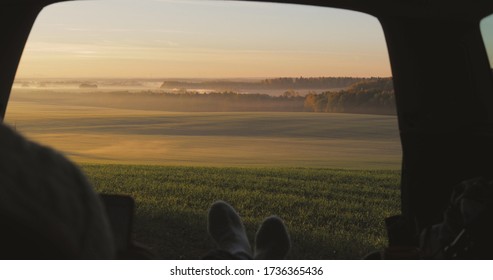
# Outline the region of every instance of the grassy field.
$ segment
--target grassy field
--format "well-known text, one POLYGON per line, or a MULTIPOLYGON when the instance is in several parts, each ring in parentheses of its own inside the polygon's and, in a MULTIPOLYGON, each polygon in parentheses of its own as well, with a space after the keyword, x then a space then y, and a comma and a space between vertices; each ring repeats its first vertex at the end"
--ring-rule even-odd
POLYGON ((213 244, 206 234, 206 216, 208 207, 217 199, 228 201, 237 209, 245 220, 249 236, 252 241, 257 227, 265 217, 275 214, 283 218, 289 227, 293 242, 292 259, 345 259, 359 258, 370 251, 385 246, 384 218, 399 213, 399 174, 401 155, 396 118, 388 116, 319 113, 225 112, 203 112, 187 113, 132 109, 132 102, 121 99, 93 102, 88 97, 78 93, 49 93, 24 91, 13 93, 6 117, 6 122, 28 137, 59 150, 81 165, 99 192, 131 194, 136 200, 135 239, 151 246, 160 257, 167 259, 196 259, 212 248, 213 244))
POLYGON ((237 209, 245 222, 248 234, 252 243, 255 232, 263 219, 273 213, 284 219, 289 229, 293 243, 293 248, 288 258, 293 259, 349 259, 360 258, 370 251, 383 248, 386 243, 386 235, 384 229, 384 218, 399 213, 399 171, 377 171, 339 170, 311 168, 251 168, 191 167, 120 165, 87 165, 81 165, 99 192, 131 194, 136 200, 137 210, 135 224, 135 238, 151 247, 163 259, 197 259, 213 247, 213 242, 207 235, 206 229, 207 209, 215 200, 220 199, 227 201, 237 209))

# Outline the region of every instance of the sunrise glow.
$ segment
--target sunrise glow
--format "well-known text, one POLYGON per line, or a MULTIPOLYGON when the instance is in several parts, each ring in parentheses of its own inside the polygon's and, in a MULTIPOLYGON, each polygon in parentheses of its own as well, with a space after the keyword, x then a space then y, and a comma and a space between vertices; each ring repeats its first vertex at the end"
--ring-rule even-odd
POLYGON ((189 78, 211 77, 215 78, 301 76, 390 76, 390 68, 382 30, 377 20, 369 15, 341 10, 307 6, 223 1, 148 1, 87 1, 60 3, 48 7, 39 15, 27 44, 18 72, 18 78, 73 78, 77 77, 138 78, 182 77, 189 78))

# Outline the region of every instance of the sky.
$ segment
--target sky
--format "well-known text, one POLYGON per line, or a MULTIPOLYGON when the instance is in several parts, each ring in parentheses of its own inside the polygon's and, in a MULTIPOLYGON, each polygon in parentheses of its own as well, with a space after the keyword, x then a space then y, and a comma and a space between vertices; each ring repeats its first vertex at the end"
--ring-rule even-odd
POLYGON ((268 77, 351 76, 364 77, 375 76, 387 77, 391 75, 385 40, 378 20, 371 16, 355 12, 336 9, 296 5, 227 1, 185 0, 101 0, 97 1, 78 1, 54 4, 44 9, 36 20, 18 69, 17 78, 231 78, 268 77))
POLYGON ((484 44, 485 44, 490 63, 490 66, 493 70, 493 15, 490 15, 482 20, 480 23, 481 32, 483 37, 484 44))

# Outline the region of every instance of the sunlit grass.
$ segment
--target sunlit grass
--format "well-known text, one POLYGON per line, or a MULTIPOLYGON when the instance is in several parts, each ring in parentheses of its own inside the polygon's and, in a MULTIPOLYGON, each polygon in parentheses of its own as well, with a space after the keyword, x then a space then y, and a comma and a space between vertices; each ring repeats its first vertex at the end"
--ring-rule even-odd
POLYGON ((221 199, 229 202, 237 209, 245 222, 250 240, 254 240, 254 234, 262 220, 269 215, 276 214, 284 219, 290 231, 293 242, 293 249, 288 257, 294 259, 350 259, 359 258, 370 251, 382 248, 386 243, 383 218, 399 213, 399 172, 380 170, 365 171, 361 170, 343 170, 308 168, 235 168, 116 165, 93 165, 81 165, 99 192, 116 193, 132 195, 136 200, 135 238, 153 248, 164 259, 198 259, 213 247, 213 242, 206 234, 206 216, 208 207, 216 200, 221 199))

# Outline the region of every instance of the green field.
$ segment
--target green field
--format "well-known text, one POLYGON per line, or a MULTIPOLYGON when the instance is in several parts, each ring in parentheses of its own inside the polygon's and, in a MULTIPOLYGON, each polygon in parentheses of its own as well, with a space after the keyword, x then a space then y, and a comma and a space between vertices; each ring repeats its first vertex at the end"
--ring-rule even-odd
POLYGON ((150 246, 161 257, 167 259, 196 259, 212 248, 213 244, 206 234, 206 216, 208 207, 217 199, 225 200, 236 207, 245 221, 251 241, 261 220, 273 213, 286 220, 293 240, 293 249, 289 257, 293 259, 335 259, 358 258, 385 245, 384 218, 399 213, 399 190, 401 151, 395 116, 290 112, 201 112, 187 113, 137 109, 132 107, 132 101, 118 98, 91 103, 91 97, 78 92, 66 93, 25 91, 13 92, 5 121, 30 138, 61 151, 70 158, 80 164, 99 192, 131 194, 136 200, 135 239, 150 246))
POLYGON ((255 232, 263 219, 268 216, 275 214, 283 218, 290 232, 293 246, 289 259, 349 259, 360 258, 370 251, 383 248, 386 244, 386 235, 384 229, 384 218, 399 213, 399 171, 375 171, 338 170, 311 168, 240 168, 111 165, 82 165, 85 171, 98 191, 110 193, 122 193, 131 195, 136 199, 137 209, 135 224, 135 239, 150 246, 163 259, 197 259, 213 247, 213 242, 207 235, 206 229, 207 209, 215 200, 220 199, 227 201, 237 209, 245 222, 248 235, 253 243, 255 232))

